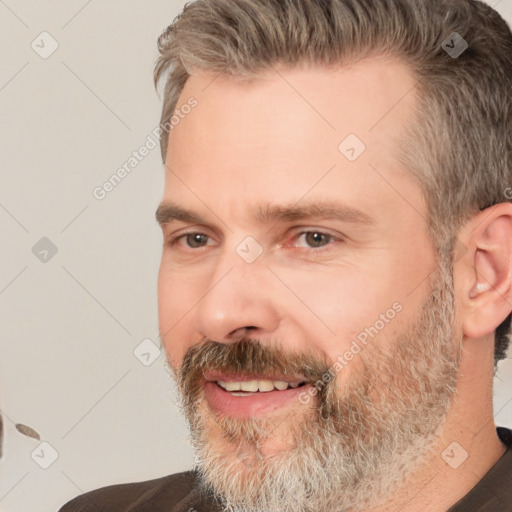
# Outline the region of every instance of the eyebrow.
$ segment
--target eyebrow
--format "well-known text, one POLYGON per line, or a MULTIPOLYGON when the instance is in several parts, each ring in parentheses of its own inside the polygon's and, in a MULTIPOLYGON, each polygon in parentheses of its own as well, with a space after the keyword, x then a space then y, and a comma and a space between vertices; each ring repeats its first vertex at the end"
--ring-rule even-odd
MULTIPOLYGON (((362 225, 375 225, 375 220, 367 214, 358 209, 330 201, 317 201, 315 202, 306 202, 287 205, 277 205, 269 204, 265 206, 260 206, 254 211, 253 218, 261 224, 270 224, 278 222, 291 222, 309 219, 335 220, 362 225)), ((162 202, 157 209, 155 216, 158 223, 162 226, 175 221, 180 221, 193 224, 208 224, 208 221, 195 211, 186 209, 176 204, 168 202, 162 202)))

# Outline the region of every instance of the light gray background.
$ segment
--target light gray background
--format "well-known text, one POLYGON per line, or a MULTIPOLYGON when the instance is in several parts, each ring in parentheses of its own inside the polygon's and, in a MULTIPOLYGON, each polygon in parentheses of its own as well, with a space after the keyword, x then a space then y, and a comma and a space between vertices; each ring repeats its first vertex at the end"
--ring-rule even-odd
MULTIPOLYGON (((184 423, 176 408, 172 383, 162 355, 147 367, 132 352, 147 338, 158 345, 156 282, 162 238, 154 220, 154 211, 160 199, 163 185, 163 171, 157 147, 102 201, 93 198, 92 189, 103 184, 140 147, 158 124, 161 104, 151 84, 157 37, 186 3, 179 0, 70 0, 64 1, 0 0, 0 91, 1 175, 0 198, 0 320, 2 327, 0 369, 0 404, 6 426, 5 452, 0 464, 0 512, 53 512, 68 499, 90 489, 109 484, 154 478, 189 468, 193 459, 184 423), (47 470, 39 466, 50 461, 52 449, 15 431, 15 423, 31 426, 59 455, 47 470), (43 263, 31 250, 42 237, 48 237, 59 251, 43 263), (60 47, 45 60, 30 47, 33 40, 40 53, 50 50, 52 41, 40 33, 47 31, 60 47)), ((512 359, 505 361, 496 380, 495 405, 496 423, 512 427, 512 359)), ((512 0, 492 1, 507 20, 512 22, 512 0)))

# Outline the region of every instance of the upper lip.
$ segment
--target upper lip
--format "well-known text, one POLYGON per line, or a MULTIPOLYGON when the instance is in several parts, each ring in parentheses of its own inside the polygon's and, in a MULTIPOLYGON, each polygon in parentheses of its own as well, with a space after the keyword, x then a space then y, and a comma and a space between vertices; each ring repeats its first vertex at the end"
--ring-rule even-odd
POLYGON ((300 376, 267 375, 257 374, 243 374, 225 373, 217 371, 205 371, 203 375, 206 381, 211 382, 221 381, 228 382, 243 382, 256 380, 277 381, 282 381, 290 383, 299 383, 308 381, 304 377, 300 376))

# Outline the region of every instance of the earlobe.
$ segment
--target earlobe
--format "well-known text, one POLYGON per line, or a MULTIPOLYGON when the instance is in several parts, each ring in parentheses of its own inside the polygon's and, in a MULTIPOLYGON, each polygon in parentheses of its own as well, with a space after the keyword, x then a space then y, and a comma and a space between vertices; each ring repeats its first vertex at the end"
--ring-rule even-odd
POLYGON ((481 212, 471 220, 464 231, 470 234, 465 242, 470 248, 465 258, 466 269, 463 273, 465 282, 461 289, 462 295, 462 322, 464 335, 471 338, 480 338, 493 332, 512 311, 512 203, 501 203, 481 212))

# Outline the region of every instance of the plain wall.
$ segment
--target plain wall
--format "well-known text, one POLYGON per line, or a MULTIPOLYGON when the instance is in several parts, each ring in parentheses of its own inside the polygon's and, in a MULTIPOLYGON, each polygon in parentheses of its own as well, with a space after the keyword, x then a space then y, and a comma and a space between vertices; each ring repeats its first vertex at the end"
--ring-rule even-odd
MULTIPOLYGON (((156 38, 180 11, 185 1, 73 0, 64 1, 8 0, 0 3, 0 121, 1 147, 0 226, 0 320, 2 327, 0 369, 0 403, 5 425, 4 456, 0 463, 0 512, 53 512, 67 500, 87 490, 114 483, 145 480, 190 468, 193 460, 184 423, 176 407, 172 383, 162 355, 147 367, 133 353, 144 339, 158 344, 156 282, 162 237, 153 216, 161 196, 164 176, 158 146, 101 200, 93 195, 148 139, 159 120, 160 102, 152 86, 153 65, 157 55, 156 38), (28 425, 40 434, 41 442, 19 434, 13 426, 17 423, 28 425), (47 470, 40 466, 51 461, 52 447, 59 456, 47 470), (54 43, 45 32, 58 43, 58 49, 45 60, 54 43)), ((496 424, 512 427, 512 360, 506 360, 496 380, 495 400, 496 424)), ((512 0, 500 0, 496 8, 512 22, 512 0)), ((143 345, 140 351, 145 354, 152 345, 143 345)))

